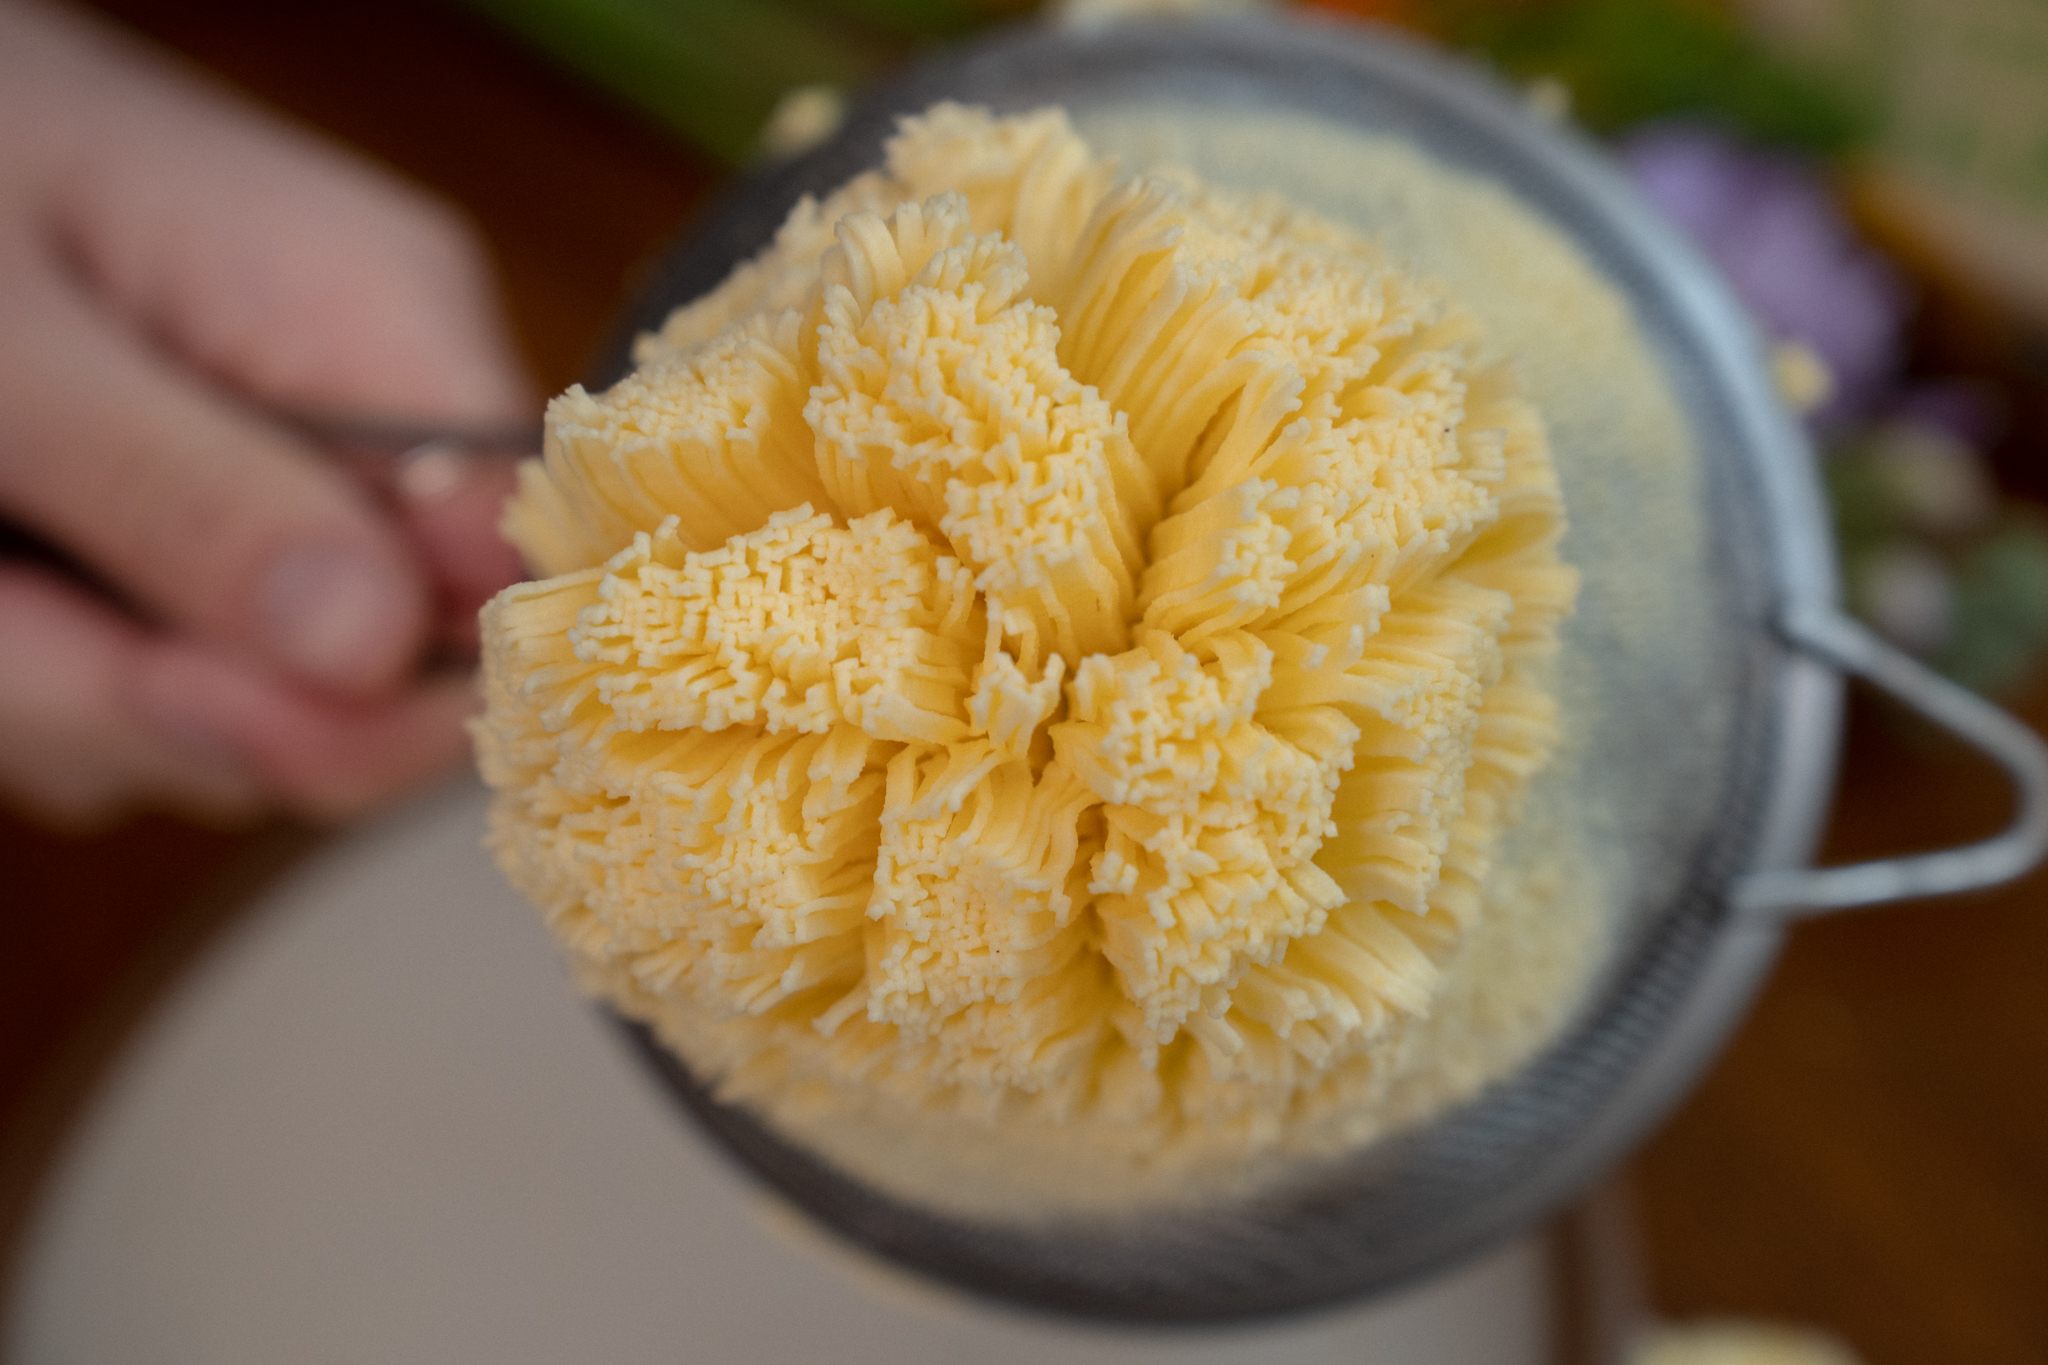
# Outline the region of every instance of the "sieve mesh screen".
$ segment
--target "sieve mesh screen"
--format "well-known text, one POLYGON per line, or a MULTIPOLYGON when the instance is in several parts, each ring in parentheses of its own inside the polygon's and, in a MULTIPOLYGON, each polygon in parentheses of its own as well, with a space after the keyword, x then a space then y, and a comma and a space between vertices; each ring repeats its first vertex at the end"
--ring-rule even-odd
MULTIPOLYGON (((1381 1288, 1425 1272, 1547 1211, 1599 1172, 1677 1084, 1646 1079, 1671 1031, 1725 1027, 1726 1006, 1695 1021, 1702 974, 1726 940, 1723 888, 1752 858, 1776 764, 1783 651, 1765 629, 1777 575, 1749 415, 1724 381, 1727 348, 1702 335, 1693 300, 1636 234, 1500 128, 1519 114, 1446 74, 1442 59, 1311 30, 1262 26, 1015 36, 930 66, 864 104, 832 143, 750 185, 673 259, 630 322, 637 333, 704 290, 767 237, 799 193, 833 186, 871 162, 895 115, 949 97, 1008 111, 1064 103, 1091 140, 1136 162, 1173 161, 1234 189, 1273 189, 1368 230, 1400 263, 1441 282, 1516 362, 1547 421, 1573 524, 1566 552, 1586 581, 1561 668, 1567 747, 1535 792, 1503 865, 1525 904, 1573 925, 1530 924, 1467 955, 1474 974, 1543 943, 1556 953, 1549 990, 1492 1013, 1475 985, 1447 1011, 1463 1038, 1422 1043, 1425 1065, 1388 1090, 1390 1121, 1440 1109, 1445 1068, 1465 1067, 1468 1092, 1507 1067, 1462 1043, 1500 1044, 1503 1030, 1550 1044, 1472 1101, 1245 1206, 1113 1223, 1022 1230, 966 1224, 872 1192, 703 1092, 671 1054, 636 1032, 639 1049, 706 1126, 752 1169, 855 1243, 958 1284, 1058 1310, 1142 1320, 1221 1319, 1302 1307, 1381 1288)), ((1718 994, 1737 1001, 1755 974, 1748 969, 1718 994)))

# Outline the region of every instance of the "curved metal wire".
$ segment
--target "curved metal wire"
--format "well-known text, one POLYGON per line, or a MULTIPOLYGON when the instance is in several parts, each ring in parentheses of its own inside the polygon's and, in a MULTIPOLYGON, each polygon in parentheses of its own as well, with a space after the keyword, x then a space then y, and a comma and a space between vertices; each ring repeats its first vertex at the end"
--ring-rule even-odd
POLYGON ((2017 809, 2006 828, 1991 837, 1963 846, 1833 867, 1764 869, 1744 876, 1733 888, 1731 900, 1737 911, 1779 918, 1797 918, 1896 901, 1966 892, 1993 886, 2025 874, 2048 857, 2048 742, 2021 722, 1885 642, 1868 629, 1828 607, 1806 603, 1786 609, 1779 630, 1793 646, 1872 684, 1929 722, 1963 740, 2004 770, 2014 788, 2017 809))

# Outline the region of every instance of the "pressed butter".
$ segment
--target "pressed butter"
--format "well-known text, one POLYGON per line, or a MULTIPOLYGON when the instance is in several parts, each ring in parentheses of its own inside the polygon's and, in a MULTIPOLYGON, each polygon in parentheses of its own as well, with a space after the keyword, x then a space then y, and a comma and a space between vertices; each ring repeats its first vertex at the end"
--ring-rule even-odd
MULTIPOLYGON (((1555 740, 1548 667, 1577 582, 1557 553, 1564 520, 1542 423, 1459 315, 1350 231, 1279 201, 1227 195, 1175 174, 1122 178, 1052 111, 1008 120, 945 105, 904 126, 880 169, 795 212, 769 250, 641 343, 636 374, 598 396, 575 389, 551 405, 546 462, 528 468, 507 526, 542 578, 504 593, 485 613, 487 713, 477 728, 500 863, 571 947, 584 977, 736 1097, 865 1174, 861 1145, 892 1140, 972 1169, 980 1130, 993 1168, 1021 1135, 1097 1164, 1088 1177, 1138 1201, 1188 1195, 1183 1174, 1248 1170, 1306 1120, 1369 1094, 1367 1079, 1437 1002, 1461 941, 1487 914, 1486 876, 1501 830, 1555 740)), ((1034 1198, 1062 1203, 1057 1175, 1034 1198)))

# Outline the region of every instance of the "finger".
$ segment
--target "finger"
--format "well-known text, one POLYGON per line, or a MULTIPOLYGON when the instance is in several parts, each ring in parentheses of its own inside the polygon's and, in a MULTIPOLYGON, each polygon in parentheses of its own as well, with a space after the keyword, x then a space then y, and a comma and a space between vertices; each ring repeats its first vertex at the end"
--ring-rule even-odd
MULTIPOLYGON (((478 422, 531 418, 539 405, 514 358, 484 252, 469 229, 444 209, 326 147, 308 142, 279 151, 260 180, 243 173, 221 188, 240 225, 236 235, 194 228, 172 274, 177 295, 141 299, 140 307, 179 347, 238 390, 316 410, 392 414, 402 418, 478 422), (224 245, 262 227, 254 246, 229 252, 224 245), (307 231, 308 205, 320 205, 320 231, 307 231)), ((438 617, 458 634, 473 631, 473 613, 489 595, 518 576, 518 562, 496 530, 511 478, 498 461, 442 455, 418 462, 399 488, 415 545, 427 560, 440 593, 438 617)), ((184 200, 218 214, 223 199, 184 200)))
POLYGON ((256 107, 217 82, 167 60, 116 28, 60 11, 13 13, 0 7, 0 40, 18 50, 12 89, 0 89, 0 111, 28 117, 61 103, 67 117, 27 147, 24 171, 47 197, 66 252, 92 284, 187 355, 209 361, 270 398, 378 403, 425 416, 496 418, 527 402, 482 253, 468 224, 442 204, 362 157, 256 107))
POLYGON ((447 450, 432 450, 411 459, 399 472, 396 490, 405 525, 429 569, 436 588, 436 635, 442 646, 466 651, 475 645, 478 611, 492 596, 524 575, 517 555, 499 532, 504 503, 515 485, 512 466, 501 458, 470 456, 447 450))
POLYGON ((246 815, 258 807, 261 789, 254 771, 238 754, 203 733, 149 724, 132 704, 131 688, 155 642, 103 603, 51 574, 8 564, 0 571, 0 721, 0 792, 48 817, 73 824, 105 820, 143 802, 164 803, 216 818, 246 815))
POLYGON ((416 658, 428 615, 423 575, 400 535, 354 482, 280 433, 207 391, 55 281, 29 274, 10 306, 16 313, 0 338, 0 504, 93 566, 138 604, 211 641, 222 642, 318 685, 361 693, 388 688, 416 658))
POLYGON ((474 703, 467 679, 442 679, 385 704, 346 703, 284 684, 248 665, 177 639, 151 635, 84 592, 47 574, 11 566, 0 570, 0 634, 11 647, 0 654, 0 792, 56 818, 76 822, 105 819, 142 804, 166 804, 213 817, 242 817, 275 803, 320 820, 354 815, 444 773, 467 753, 463 722, 474 703))
MULTIPOLYGON (((58 95, 88 84, 101 95, 81 116, 81 134, 67 153, 43 158, 40 178, 65 255, 91 290, 194 367, 266 402, 430 420, 486 421, 532 416, 538 405, 512 348, 485 252, 471 227, 441 203, 345 150, 253 110, 224 90, 153 60, 112 31, 51 14, 39 57, 27 67, 28 80, 58 95)), ((503 577, 508 556, 494 535, 498 475, 480 464, 455 471, 475 486, 439 501, 415 528, 458 605, 503 577)), ((17 94, 25 111, 41 104, 30 89, 17 94)))
POLYGON ((471 228, 448 208, 339 150, 213 100, 193 99, 166 109, 164 120, 100 151, 99 179, 58 194, 59 228, 93 287, 189 360, 235 387, 269 400, 303 406, 477 422, 531 416, 536 402, 511 348, 486 255, 471 228))
POLYGON ((247 761, 266 790, 294 812, 316 819, 334 820, 352 816, 446 774, 467 756, 466 718, 475 707, 472 681, 458 677, 424 682, 393 700, 373 703, 343 701, 284 684, 236 660, 188 649, 163 651, 148 660, 138 680, 138 709, 165 729, 202 736, 247 761))

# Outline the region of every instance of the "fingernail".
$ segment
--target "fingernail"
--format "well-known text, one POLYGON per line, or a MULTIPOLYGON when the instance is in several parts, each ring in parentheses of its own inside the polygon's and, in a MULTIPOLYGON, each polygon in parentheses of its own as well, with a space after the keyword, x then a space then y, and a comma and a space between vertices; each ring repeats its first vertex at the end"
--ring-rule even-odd
POLYGON ((269 647, 281 660, 309 681, 344 689, 372 686, 389 680, 404 664, 419 609, 416 587, 399 572, 373 557, 329 547, 303 546, 288 549, 272 566, 262 588, 263 627, 269 647))
POLYGON ((415 503, 430 503, 444 499, 463 488, 471 478, 475 465, 474 460, 457 446, 446 442, 432 442, 407 450, 398 462, 396 481, 400 497, 415 503))

